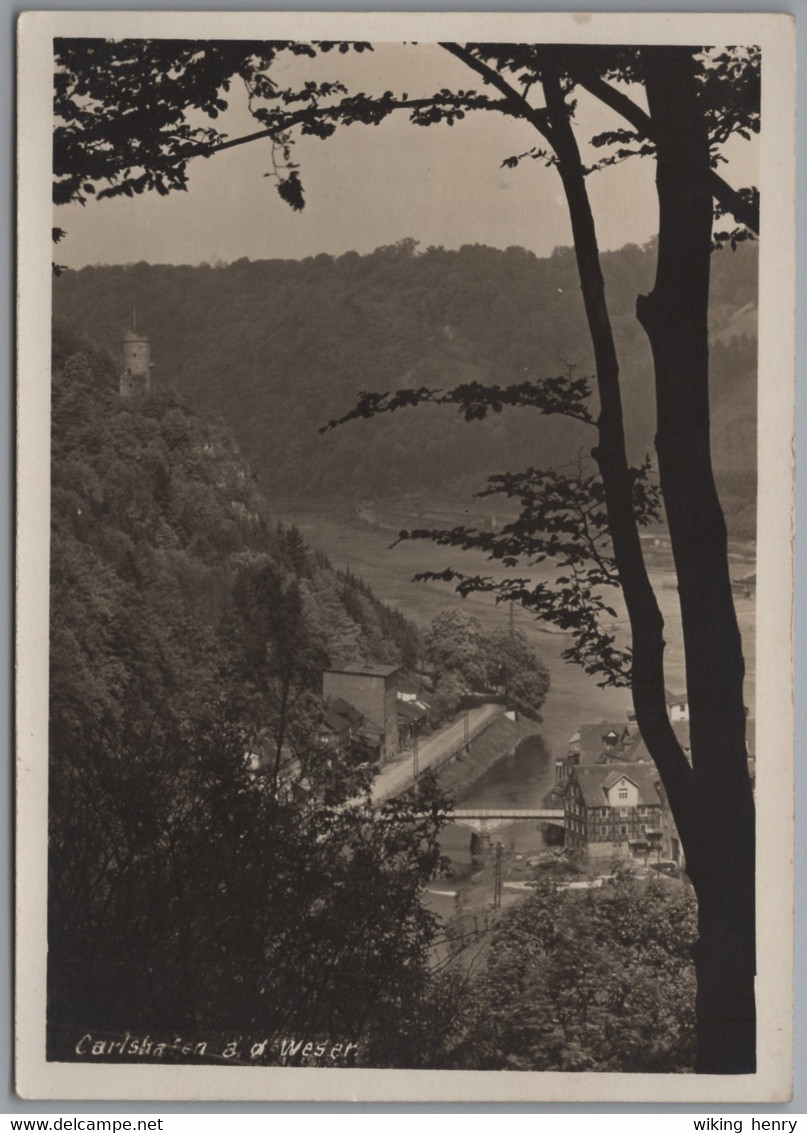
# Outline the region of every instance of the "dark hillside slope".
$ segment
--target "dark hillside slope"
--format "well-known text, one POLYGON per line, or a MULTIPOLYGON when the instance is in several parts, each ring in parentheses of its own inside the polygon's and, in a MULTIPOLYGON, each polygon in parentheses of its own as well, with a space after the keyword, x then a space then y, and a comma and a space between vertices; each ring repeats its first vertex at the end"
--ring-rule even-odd
MULTIPOLYGON (((295 529, 275 525, 250 469, 226 429, 201 422, 173 392, 122 401, 112 358, 68 327, 56 324, 54 335, 52 467, 52 702, 54 737, 69 752, 74 730, 154 728, 168 711, 174 718, 201 713, 243 691, 250 678, 250 660, 243 653, 247 627, 268 618, 266 640, 271 639, 273 609, 249 609, 246 596, 261 577, 265 593, 299 603, 299 634, 307 639, 311 660, 364 659, 414 665, 417 652, 417 631, 399 615, 383 606, 358 579, 335 572, 325 557, 310 550, 295 529)), ((250 711, 265 724, 272 706, 255 702, 250 711)), ((313 666, 306 684, 318 692, 320 670, 313 666)))
POLYGON ((426 774, 409 800, 396 800, 384 822, 371 822, 371 769, 362 751, 346 751, 323 741, 322 668, 338 657, 414 664, 418 649, 416 630, 354 578, 339 574, 292 529, 273 524, 251 472, 225 428, 201 422, 172 391, 121 399, 113 359, 63 324, 54 328, 52 459, 47 1056, 62 1061, 85 1061, 91 1034, 95 1061, 223 1062, 234 1035, 251 1051, 250 1034, 261 1038, 266 1062, 280 1061, 283 1035, 360 1036, 380 1065, 412 1064, 422 1045, 417 1029, 403 1055, 400 1038, 429 989, 428 956, 437 927, 420 904, 422 889, 441 869, 438 835, 448 803, 426 774))
MULTIPOLYGON (((574 369, 587 375, 593 366, 572 251, 561 247, 545 260, 517 247, 503 251, 475 245, 453 252, 433 247, 419 255, 412 240, 365 255, 319 256, 302 261, 241 261, 212 268, 139 264, 68 271, 54 283, 54 309, 94 333, 107 349, 115 352, 135 305, 139 324, 152 338, 156 386, 188 394, 199 410, 224 417, 270 493, 380 498, 411 489, 478 485, 488 474, 510 468, 563 463, 591 446, 591 430, 572 421, 523 411, 507 411, 482 423, 466 424, 452 410, 431 408, 358 423, 320 436, 318 426, 348 411, 359 392, 425 385, 442 388, 470 379, 503 384, 574 369)), ((713 277, 714 463, 753 499, 752 455, 754 451, 756 246, 715 254, 713 277)), ((636 296, 653 285, 654 249, 629 246, 602 256, 621 361, 629 441, 635 461, 653 445, 654 406, 649 348, 634 315, 636 296)))

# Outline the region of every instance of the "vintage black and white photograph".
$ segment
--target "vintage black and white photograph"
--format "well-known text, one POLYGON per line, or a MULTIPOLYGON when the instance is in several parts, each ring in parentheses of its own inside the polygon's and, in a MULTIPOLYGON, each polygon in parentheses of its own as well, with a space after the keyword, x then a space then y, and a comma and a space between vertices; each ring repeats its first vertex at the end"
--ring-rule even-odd
POLYGON ((36 13, 22 20, 21 117, 20 623, 19 1088, 27 1095, 129 1097, 442 1097, 453 1100, 785 1100, 791 1087, 792 681, 793 36, 789 17, 458 17, 36 13))

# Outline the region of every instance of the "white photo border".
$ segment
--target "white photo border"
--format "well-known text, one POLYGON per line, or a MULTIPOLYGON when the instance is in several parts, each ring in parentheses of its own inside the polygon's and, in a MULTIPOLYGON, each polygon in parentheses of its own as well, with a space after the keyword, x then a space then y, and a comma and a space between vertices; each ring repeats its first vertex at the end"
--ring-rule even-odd
POLYGON ((18 266, 17 797, 16 1063, 18 1092, 25 1098, 52 1099, 428 1102, 774 1103, 788 1100, 792 1082, 794 769, 793 760, 793 493, 795 294, 795 38, 792 18, 785 15, 707 14, 299 13, 84 12, 26 12, 19 24, 18 121, 18 266), (762 47, 763 98, 760 167, 762 235, 760 249, 758 453, 759 465, 756 722, 772 762, 757 759, 759 1072, 747 1077, 680 1075, 211 1067, 53 1063, 45 1060, 45 1024, 47 787, 50 380, 52 41, 54 36, 339 39, 424 42, 448 39, 598 43, 756 43, 762 47))

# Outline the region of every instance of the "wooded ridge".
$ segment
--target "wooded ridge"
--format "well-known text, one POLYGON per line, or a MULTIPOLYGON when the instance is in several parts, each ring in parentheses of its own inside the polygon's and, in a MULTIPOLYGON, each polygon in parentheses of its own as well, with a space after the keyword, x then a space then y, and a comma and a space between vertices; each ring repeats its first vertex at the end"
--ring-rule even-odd
MULTIPOLYGON (((136 307, 138 327, 151 337, 155 387, 189 395, 198 410, 223 417, 270 494, 357 499, 430 489, 469 494, 501 468, 503 452, 512 468, 565 463, 593 443, 588 428, 575 421, 507 410, 483 422, 466 424, 454 408, 437 406, 415 417, 404 412, 319 435, 319 427, 353 407, 359 391, 421 386, 444 389, 459 382, 511 383, 568 372, 588 376, 593 368, 572 249, 560 247, 543 260, 521 248, 496 249, 475 244, 453 252, 435 246, 421 251, 411 239, 366 254, 319 255, 302 261, 238 261, 232 264, 95 266, 67 272, 54 281, 54 308, 114 353, 136 307)), ((711 371, 713 456, 730 528, 736 536, 752 537, 754 531, 757 249, 749 242, 713 254, 711 371)), ((641 249, 633 244, 601 256, 622 370, 629 454, 636 463, 653 448, 654 411, 649 348, 634 313, 637 295, 649 289, 656 261, 653 244, 641 249)))

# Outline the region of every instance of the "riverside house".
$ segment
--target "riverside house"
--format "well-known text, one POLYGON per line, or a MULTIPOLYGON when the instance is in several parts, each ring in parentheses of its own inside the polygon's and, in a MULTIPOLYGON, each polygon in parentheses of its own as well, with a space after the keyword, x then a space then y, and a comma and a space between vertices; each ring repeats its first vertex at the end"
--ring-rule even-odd
POLYGON ((601 765, 576 766, 572 769, 564 789, 564 821, 567 846, 583 850, 588 859, 632 858, 642 860, 670 859, 680 862, 680 844, 655 766, 644 763, 635 763, 627 766, 601 765))

